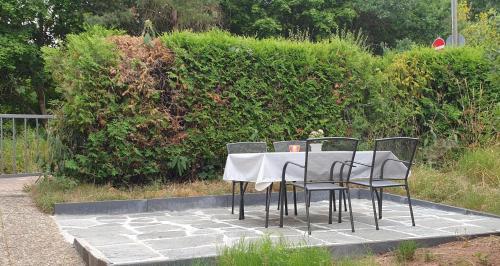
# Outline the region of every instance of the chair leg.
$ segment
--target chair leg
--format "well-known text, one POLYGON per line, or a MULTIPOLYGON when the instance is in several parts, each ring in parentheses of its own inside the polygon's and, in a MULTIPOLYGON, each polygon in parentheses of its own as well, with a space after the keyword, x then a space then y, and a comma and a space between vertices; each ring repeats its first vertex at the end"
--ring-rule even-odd
POLYGON ((282 228, 283 227, 284 213, 283 214, 284 208, 284 201, 283 199, 285 191, 285 185, 284 178, 282 175, 282 180, 280 184, 280 188, 281 200, 279 206, 280 204, 280 228, 282 228))
POLYGON ((376 230, 379 230, 378 222, 377 217, 376 209, 375 204, 374 188, 370 188, 371 192, 372 203, 374 218, 375 220, 376 230))
POLYGON ((234 206, 235 190, 235 186, 236 182, 234 181, 232 181, 232 205, 231 214, 234 214, 234 206))
POLYGON ((296 192, 296 188, 297 187, 293 186, 293 192, 294 208, 294 215, 297 216, 297 207, 296 192))
POLYGON ((409 189, 409 188, 406 184, 405 189, 407 193, 407 195, 409 206, 412 222, 412 226, 415 226, 414 216, 413 213, 411 201, 409 189))
POLYGON ((278 203, 277 210, 280 210, 281 197, 281 193, 282 185, 280 181, 279 190, 278 199, 278 203))
POLYGON ((333 206, 331 206, 335 204, 334 201, 332 205, 332 203, 334 191, 332 190, 330 190, 329 193, 329 218, 328 223, 331 224, 332 224, 332 214, 333 206))
POLYGON ((339 192, 339 206, 338 219, 338 223, 341 223, 342 219, 341 221, 342 217, 341 217, 342 215, 342 200, 343 196, 342 198, 343 193, 340 189, 339 192))
POLYGON ((351 199, 349 188, 348 186, 347 188, 347 199, 349 207, 349 209, 350 219, 352 232, 355 232, 353 218, 352 210, 351 199))
POLYGON ((337 211, 336 208, 336 203, 335 205, 336 200, 335 191, 333 193, 333 200, 332 200, 334 204, 333 205, 333 211, 336 212, 337 211))
POLYGON ((285 209, 285 215, 288 216, 288 202, 287 198, 288 200, 287 191, 287 185, 285 182, 284 186, 285 194, 284 193, 285 209))
POLYGON ((266 213, 265 222, 265 228, 268 228, 269 215, 270 201, 272 190, 272 183, 266 190, 266 205, 265 209, 266 213))
POLYGON ((345 196, 345 192, 346 191, 342 190, 342 197, 344 200, 344 211, 347 211, 347 207, 346 198, 348 197, 345 196))
POLYGON ((380 188, 380 195, 378 203, 378 205, 379 219, 382 219, 382 209, 383 193, 383 188, 380 188))
POLYGON ((270 187, 269 194, 269 203, 270 201, 269 206, 272 201, 272 195, 273 187, 273 183, 271 183, 269 187, 270 187))
POLYGON ((343 199, 344 205, 344 209, 347 213, 347 209, 346 198, 345 191, 343 190, 342 189, 343 199))
POLYGON ((374 187, 375 197, 376 195, 377 206, 379 214, 379 219, 381 219, 380 211, 381 209, 381 193, 375 188, 374 187))
POLYGON ((307 221, 308 229, 308 234, 311 235, 310 218, 309 209, 310 205, 310 201, 311 195, 310 197, 310 193, 306 188, 305 192, 305 196, 306 212, 307 221))

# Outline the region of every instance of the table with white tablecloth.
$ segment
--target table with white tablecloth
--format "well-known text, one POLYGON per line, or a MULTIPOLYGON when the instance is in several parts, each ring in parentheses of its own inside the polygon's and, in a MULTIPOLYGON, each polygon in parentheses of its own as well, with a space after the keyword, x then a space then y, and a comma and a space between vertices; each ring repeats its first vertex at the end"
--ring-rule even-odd
MULTIPOLYGON (((224 173, 223 180, 232 181, 255 183, 256 190, 260 191, 264 190, 273 182, 281 182, 283 167, 287 161, 302 165, 305 165, 305 152, 268 152, 266 153, 251 153, 229 154, 227 158, 224 173)), ((321 152, 309 152, 308 168, 307 172, 308 180, 325 180, 329 179, 332 162, 339 161, 343 162, 352 160, 352 151, 323 151, 321 152)), ((407 170, 406 166, 400 162, 393 161, 384 168, 384 176, 399 177, 404 177, 407 170)), ((285 181, 304 181, 304 168, 290 164, 287 169, 285 177, 285 181)), ((393 153, 386 151, 377 151, 373 172, 377 176, 383 163, 388 159, 398 159, 393 153)), ((369 178, 372 168, 360 165, 352 168, 350 179, 363 178, 369 178)), ((355 157, 354 161, 371 166, 373 158, 373 151, 357 151, 355 157)), ((334 172, 334 177, 339 178, 340 166, 334 172)), ((347 177, 347 166, 344 169, 344 181, 347 177)))

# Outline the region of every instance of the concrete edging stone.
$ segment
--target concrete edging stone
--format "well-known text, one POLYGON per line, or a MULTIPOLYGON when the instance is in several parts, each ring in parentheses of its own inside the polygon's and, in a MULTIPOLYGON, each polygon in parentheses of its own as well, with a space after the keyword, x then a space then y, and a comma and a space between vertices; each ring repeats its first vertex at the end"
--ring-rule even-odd
MULTIPOLYGON (((219 195, 215 196, 178 197, 155 199, 129 200, 119 200, 71 203, 56 203, 54 209, 54 215, 79 215, 102 214, 119 214, 149 212, 162 211, 179 211, 197 208, 206 208, 227 207, 231 207, 231 195, 219 195)), ((411 199, 413 205, 436 209, 446 211, 456 212, 462 214, 471 214, 496 218, 500 218, 500 216, 492 214, 423 200, 417 199, 411 199)), ((245 205, 256 205, 265 203, 265 193, 247 193, 245 196, 245 205)), ((351 191, 351 197, 361 199, 371 199, 370 190, 354 188, 351 191)), ((407 204, 407 197, 386 193, 384 193, 384 200, 407 204)), ((326 200, 328 197, 328 192, 317 192, 312 194, 312 201, 326 200)), ((303 192, 297 192, 297 202, 303 202, 304 195, 303 192)), ((272 198, 272 202, 277 202, 278 193, 273 193, 272 198)), ((235 195, 235 207, 239 206, 239 195, 235 195)), ((292 199, 293 195, 292 192, 288 192, 288 198, 292 199)))

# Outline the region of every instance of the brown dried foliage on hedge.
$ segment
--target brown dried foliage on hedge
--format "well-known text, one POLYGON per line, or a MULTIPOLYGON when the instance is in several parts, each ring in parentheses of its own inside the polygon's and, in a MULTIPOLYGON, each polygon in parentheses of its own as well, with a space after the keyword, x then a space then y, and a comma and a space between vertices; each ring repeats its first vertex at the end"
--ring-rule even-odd
POLYGON ((178 103, 179 93, 168 85, 167 71, 172 66, 174 59, 173 53, 162 44, 159 39, 155 39, 149 44, 144 43, 144 39, 140 37, 127 36, 112 36, 107 39, 115 44, 120 53, 120 59, 117 67, 110 70, 112 75, 116 75, 118 80, 117 85, 126 87, 121 96, 127 100, 127 107, 131 115, 140 114, 159 118, 150 120, 145 123, 137 125, 139 132, 130 136, 133 140, 146 146, 159 145, 163 145, 167 143, 179 143, 185 136, 182 125, 182 109, 178 103), (143 132, 152 128, 156 128, 162 130, 156 134, 154 139, 145 140, 143 132), (161 126, 161 121, 165 119, 169 121, 169 127, 161 126))
POLYGON ((168 76, 174 62, 174 57, 171 51, 157 39, 147 43, 141 37, 117 36, 118 32, 95 27, 88 32, 77 35, 69 35, 66 47, 59 49, 46 49, 47 68, 52 74, 63 94, 64 101, 51 126, 57 138, 57 148, 54 144, 54 157, 48 163, 54 172, 62 176, 74 177, 85 182, 98 183, 110 183, 114 185, 127 185, 151 182, 163 177, 173 169, 181 169, 167 175, 171 178, 178 178, 187 167, 185 161, 180 160, 168 161, 178 153, 178 145, 186 136, 183 120, 184 110, 181 106, 182 98, 179 92, 183 87, 171 86, 168 76))

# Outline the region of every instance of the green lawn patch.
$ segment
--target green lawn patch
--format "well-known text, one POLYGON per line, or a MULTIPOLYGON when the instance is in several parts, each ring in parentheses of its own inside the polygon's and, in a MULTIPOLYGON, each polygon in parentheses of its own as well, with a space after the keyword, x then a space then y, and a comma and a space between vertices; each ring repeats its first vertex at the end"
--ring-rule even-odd
POLYGON ((326 248, 314 247, 305 247, 305 241, 304 245, 294 246, 282 239, 275 243, 267 236, 255 242, 249 242, 244 240, 244 239, 234 246, 229 248, 223 248, 219 258, 218 264, 222 266, 255 265, 327 265, 331 265, 331 256, 329 252, 326 248))

